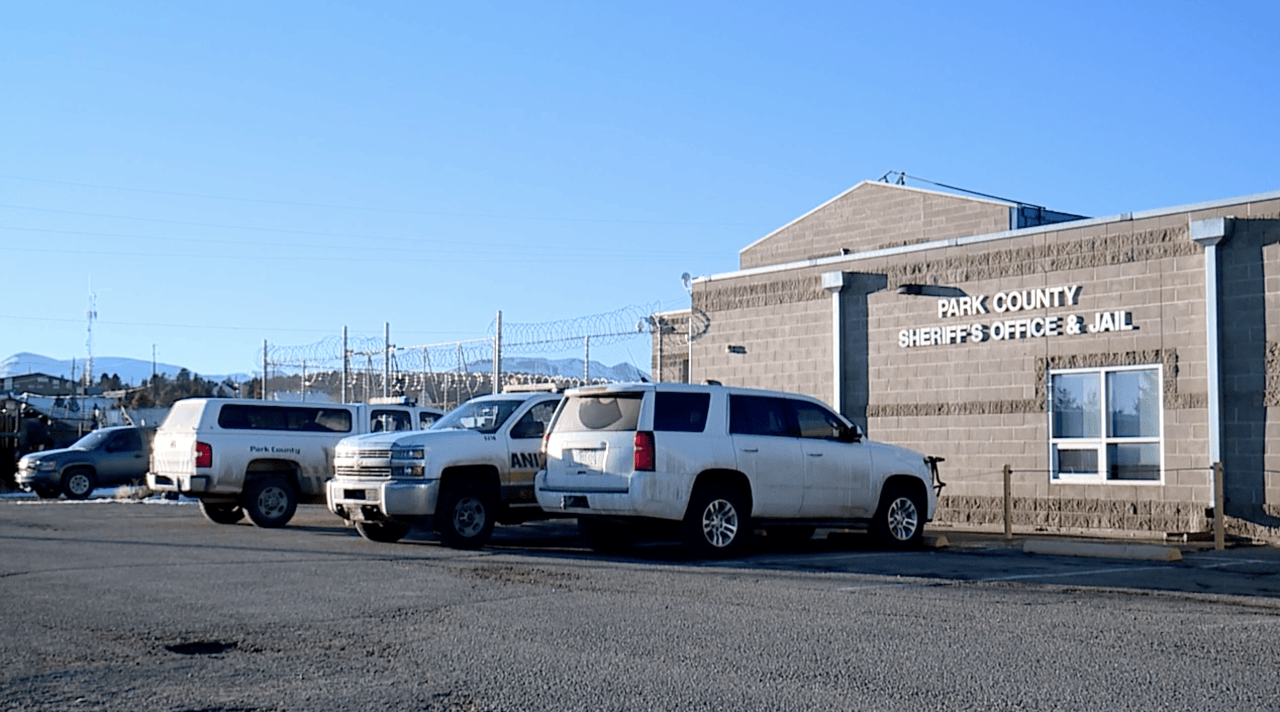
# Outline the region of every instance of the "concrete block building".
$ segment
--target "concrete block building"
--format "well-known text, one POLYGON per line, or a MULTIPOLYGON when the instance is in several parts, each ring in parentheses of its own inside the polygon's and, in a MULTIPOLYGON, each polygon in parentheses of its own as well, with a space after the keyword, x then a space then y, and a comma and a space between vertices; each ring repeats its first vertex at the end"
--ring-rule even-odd
POLYGON ((658 315, 652 368, 658 380, 702 380, 799 392, 822 398, 874 437, 945 458, 939 522, 997 528, 1004 518, 1004 470, 1011 470, 1013 526, 1023 531, 1144 536, 1208 531, 1212 514, 1215 464, 1223 471, 1227 530, 1256 538, 1280 540, 1280 192, 1091 219, 1016 203, 865 181, 740 251, 740 270, 691 280, 692 310, 658 315))

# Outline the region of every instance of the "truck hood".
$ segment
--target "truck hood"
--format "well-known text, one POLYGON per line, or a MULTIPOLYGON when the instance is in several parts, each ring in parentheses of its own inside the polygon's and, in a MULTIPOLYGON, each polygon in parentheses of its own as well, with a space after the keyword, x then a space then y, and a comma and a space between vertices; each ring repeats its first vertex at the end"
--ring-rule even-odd
POLYGON ((58 449, 46 450, 33 452, 23 456, 21 459, 31 463, 49 461, 63 462, 81 459, 86 459, 86 455, 89 451, 76 448, 60 448, 58 449))
POLYGON ((451 430, 405 431, 386 433, 368 434, 345 439, 339 444, 343 446, 376 449, 389 449, 393 447, 423 447, 429 449, 440 447, 452 447, 461 442, 473 443, 485 436, 476 431, 463 429, 453 429, 451 430))

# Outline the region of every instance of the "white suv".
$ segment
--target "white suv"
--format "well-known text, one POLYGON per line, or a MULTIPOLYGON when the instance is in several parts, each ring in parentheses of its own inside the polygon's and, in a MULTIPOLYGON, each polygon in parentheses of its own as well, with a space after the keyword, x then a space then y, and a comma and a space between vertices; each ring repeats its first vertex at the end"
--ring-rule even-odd
POLYGON ((630 544, 639 522, 658 520, 680 523, 684 543, 700 555, 730 555, 738 552, 756 526, 775 537, 808 538, 817 527, 864 527, 893 547, 917 546, 936 506, 936 461, 901 447, 867 441, 859 429, 816 399, 803 395, 711 385, 638 383, 569 389, 549 428, 543 445, 547 464, 535 479, 535 497, 544 510, 578 516, 580 530, 591 547, 601 551, 630 544))

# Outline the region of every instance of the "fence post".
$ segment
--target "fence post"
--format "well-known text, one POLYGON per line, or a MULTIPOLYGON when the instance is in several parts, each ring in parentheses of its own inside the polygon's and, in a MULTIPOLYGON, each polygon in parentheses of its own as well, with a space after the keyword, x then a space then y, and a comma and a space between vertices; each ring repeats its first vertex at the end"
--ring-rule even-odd
POLYGON ((496 325, 494 339, 492 347, 493 354, 492 365, 492 384, 491 393, 496 394, 501 393, 502 389, 500 384, 502 372, 501 362, 502 354, 502 313, 500 310, 496 312, 495 323, 496 325))
POLYGON ((1004 537, 1007 541, 1012 539, 1012 491, 1011 482, 1012 470, 1010 465, 1006 464, 1003 469, 1003 495, 1004 517, 1004 537))
POLYGON ((263 366, 263 373, 261 399, 266 400, 267 396, 268 366, 268 342, 264 338, 263 345, 263 358, 262 362, 263 366))
POLYGON ((1225 505, 1224 472, 1222 462, 1214 462, 1213 467, 1214 532, 1215 549, 1220 551, 1225 549, 1225 505))

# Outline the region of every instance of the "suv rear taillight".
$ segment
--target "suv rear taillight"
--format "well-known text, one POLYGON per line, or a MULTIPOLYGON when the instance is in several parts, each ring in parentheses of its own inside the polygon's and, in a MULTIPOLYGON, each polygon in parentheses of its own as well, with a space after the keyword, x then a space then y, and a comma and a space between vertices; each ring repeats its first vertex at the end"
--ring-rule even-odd
POLYGON ((633 470, 638 471, 655 471, 655 440, 653 431, 637 431, 634 440, 634 457, 633 470))
POLYGON ((195 447, 195 462, 194 466, 205 468, 212 467, 212 447, 208 443, 196 442, 195 447))

